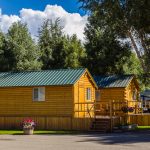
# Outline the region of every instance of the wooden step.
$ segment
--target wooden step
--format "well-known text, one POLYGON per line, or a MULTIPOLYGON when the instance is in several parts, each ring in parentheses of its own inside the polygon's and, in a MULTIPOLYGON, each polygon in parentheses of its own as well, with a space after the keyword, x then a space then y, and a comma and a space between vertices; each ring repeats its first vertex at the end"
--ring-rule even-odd
POLYGON ((110 121, 100 120, 97 121, 95 120, 94 119, 93 124, 94 122, 99 123, 104 123, 105 124, 110 123, 110 121))
POLYGON ((106 132, 104 133, 111 131, 108 129, 103 129, 95 128, 91 128, 90 131, 94 131, 98 132, 96 131, 101 132, 106 132))
POLYGON ((110 129, 110 119, 106 118, 95 118, 93 122, 92 123, 91 127, 91 131, 102 132, 108 132, 110 129))

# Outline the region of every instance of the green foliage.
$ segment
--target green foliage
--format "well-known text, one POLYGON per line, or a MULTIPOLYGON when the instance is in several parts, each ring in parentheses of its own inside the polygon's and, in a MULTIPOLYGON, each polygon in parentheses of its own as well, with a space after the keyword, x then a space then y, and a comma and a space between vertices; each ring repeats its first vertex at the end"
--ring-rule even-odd
POLYGON ((54 48, 55 50, 58 45, 61 45, 62 39, 62 33, 61 29, 62 30, 60 26, 59 25, 59 20, 57 19, 53 24, 52 20, 46 20, 41 27, 39 33, 39 41, 38 43, 40 51, 41 49, 42 54, 41 59, 43 63, 43 67, 41 68, 46 69, 51 69, 53 68, 52 64, 53 60, 53 56, 52 55, 54 50, 54 48))
POLYGON ((7 59, 5 57, 5 49, 6 39, 5 35, 1 32, 0 33, 0 71, 6 71, 8 67, 7 59))
POLYGON ((128 46, 123 44, 117 40, 117 39, 114 33, 112 33, 108 30, 103 29, 103 27, 101 27, 101 24, 97 24, 98 20, 94 15, 89 17, 88 23, 85 30, 86 41, 85 45, 87 56, 86 60, 84 64, 89 68, 92 73, 96 75, 103 74, 119 74, 123 73, 123 66, 124 62, 126 62, 131 53, 128 46))
POLYGON ((4 52, 3 47, 4 49, 4 42, 5 38, 3 33, 1 31, 0 34, 0 59, 2 59, 2 56, 4 52))
POLYGON ((74 35, 72 36, 67 38, 67 41, 65 47, 66 56, 68 56, 65 59, 65 68, 77 68, 82 66, 82 63, 84 59, 86 54, 85 55, 85 50, 82 45, 80 41, 81 40, 78 40, 76 35, 74 35))
POLYGON ((80 42, 74 34, 72 37, 69 37, 63 34, 63 28, 64 27, 60 26, 60 20, 58 19, 56 19, 53 23, 52 20, 46 20, 43 24, 39 32, 39 47, 42 53, 41 59, 43 63, 43 69, 50 69, 69 68, 76 68, 81 66, 81 60, 84 56, 84 49, 80 42))
POLYGON ((29 33, 26 25, 21 23, 22 22, 19 22, 15 23, 9 28, 6 40, 4 51, 4 56, 6 60, 8 65, 7 66, 6 71, 13 71, 30 70, 37 70, 41 68, 41 64, 38 60, 39 58, 39 54, 40 54, 38 50, 29 33))
POLYGON ((128 60, 124 63, 123 68, 124 73, 127 74, 132 74, 139 75, 143 74, 143 72, 140 62, 135 53, 131 53, 131 54, 128 58, 128 60))
POLYGON ((150 5, 150 1, 148 0, 118 0, 80 0, 78 1, 83 3, 82 8, 83 8, 90 11, 90 16, 93 16, 97 19, 95 23, 96 24, 105 30, 107 29, 108 30, 112 33, 116 35, 116 38, 127 38, 131 40, 131 43, 141 63, 141 65, 145 73, 150 72, 150 61, 147 60, 150 60, 150 43, 146 41, 149 41, 150 25, 149 19, 150 13, 149 12, 150 5), (142 52, 141 54, 141 50, 145 53, 143 54, 142 52))
MULTIPOLYGON (((132 53, 128 59, 124 64, 123 66, 123 70, 124 74, 132 74, 136 75, 138 81, 140 85, 140 87, 142 91, 147 88, 149 87, 148 80, 149 80, 147 76, 145 76, 140 62, 135 53, 132 53)), ((150 84, 150 81, 149 82, 150 84)))

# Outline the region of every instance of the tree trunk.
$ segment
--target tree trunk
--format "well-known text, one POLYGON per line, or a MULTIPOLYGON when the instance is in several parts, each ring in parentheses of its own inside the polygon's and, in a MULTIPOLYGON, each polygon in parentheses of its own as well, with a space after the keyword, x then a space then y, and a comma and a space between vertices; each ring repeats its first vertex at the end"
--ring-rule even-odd
POLYGON ((141 53, 140 55, 140 51, 137 46, 133 36, 132 35, 131 31, 128 31, 128 35, 134 48, 138 58, 139 58, 140 61, 143 69, 146 74, 147 72, 147 70, 145 66, 144 61, 142 58, 141 53))
POLYGON ((143 31, 139 31, 139 38, 140 40, 145 53, 145 54, 149 54, 150 53, 150 49, 149 48, 147 44, 146 46, 146 40, 149 40, 145 38, 147 37, 143 35, 145 35, 145 33, 143 31))

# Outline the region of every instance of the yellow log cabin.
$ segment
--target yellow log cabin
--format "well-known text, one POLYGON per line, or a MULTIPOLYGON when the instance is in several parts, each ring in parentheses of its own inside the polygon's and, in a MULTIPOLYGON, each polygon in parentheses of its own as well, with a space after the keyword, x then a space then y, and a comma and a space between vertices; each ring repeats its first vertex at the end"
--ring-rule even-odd
MULTIPOLYGON (((137 80, 134 75, 111 75, 109 76, 95 76, 94 78, 98 86, 98 90, 96 90, 96 99, 97 103, 101 103, 102 106, 104 104, 102 103, 110 102, 113 106, 114 115, 119 115, 122 113, 121 108, 122 107, 126 105, 129 107, 140 107, 139 104, 139 97, 140 89, 137 80)), ((141 111, 136 109, 135 109, 135 111, 141 111)), ((138 112, 133 112, 136 113, 138 112)))
POLYGON ((95 101, 95 89, 97 89, 97 85, 87 69, 66 69, 54 70, 40 71, 18 72, 14 72, 0 73, 0 129, 20 128, 20 122, 25 118, 30 118, 34 119, 37 123, 37 128, 41 129, 68 130, 85 130, 89 128, 90 124, 90 120, 84 120, 79 119, 85 117, 89 114, 84 110, 88 108, 84 104, 84 108, 82 108, 82 103, 90 103, 95 101), (76 105, 81 102, 81 105, 76 105), (84 111, 79 111, 79 109, 82 110, 84 111))
MULTIPOLYGON (((113 126, 118 123, 117 119, 115 120, 114 116, 121 116, 121 108, 126 105, 128 106, 137 107, 136 101, 138 103, 139 87, 138 83, 135 77, 131 75, 117 76, 101 76, 93 78, 87 69, 82 68, 80 69, 64 69, 41 71, 13 72, 0 73, 0 129, 8 129, 21 128, 21 122, 26 118, 30 118, 34 119, 37 125, 36 129, 64 130, 106 130, 112 129, 113 126)), ((134 113, 137 113, 137 109, 135 109, 134 113)))

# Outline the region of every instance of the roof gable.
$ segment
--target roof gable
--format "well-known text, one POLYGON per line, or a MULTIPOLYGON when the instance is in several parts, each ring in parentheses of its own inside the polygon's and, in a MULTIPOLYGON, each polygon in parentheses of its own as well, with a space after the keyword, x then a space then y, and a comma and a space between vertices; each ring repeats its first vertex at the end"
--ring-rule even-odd
POLYGON ((0 87, 6 87, 23 86, 40 86, 57 85, 73 85, 81 76, 86 70, 85 68, 80 68, 82 69, 63 69, 53 70, 39 71, 35 71, 17 72, 12 72, 0 73, 0 87))
POLYGON ((109 76, 95 76, 94 78, 99 88, 107 88, 122 87, 127 87, 131 81, 134 77, 133 75, 113 75, 109 76))

